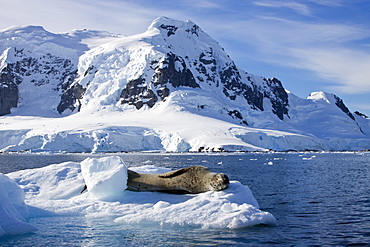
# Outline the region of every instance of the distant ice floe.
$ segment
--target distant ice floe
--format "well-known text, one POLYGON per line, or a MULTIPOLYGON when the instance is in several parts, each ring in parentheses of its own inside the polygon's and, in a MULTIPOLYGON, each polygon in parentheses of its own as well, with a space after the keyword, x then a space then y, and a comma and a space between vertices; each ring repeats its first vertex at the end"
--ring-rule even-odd
MULTIPOLYGON (((0 220, 0 235, 23 233, 35 231, 34 227, 25 222, 23 214, 29 209, 29 217, 68 216, 105 217, 114 224, 150 224, 190 226, 195 226, 203 228, 226 228, 233 229, 274 222, 275 218, 272 214, 260 210, 258 203, 249 188, 237 181, 231 181, 228 189, 221 191, 210 191, 205 193, 180 195, 155 192, 135 192, 125 190, 127 181, 127 167, 119 157, 112 156, 98 159, 88 158, 80 163, 70 162, 50 165, 45 167, 14 172, 0 177, 0 220), (80 193, 86 182, 88 192, 80 193), (17 226, 17 231, 9 226, 17 226), (22 196, 26 196, 24 202, 22 196)), ((140 167, 131 167, 132 170, 143 173, 161 173, 170 171, 170 169, 157 167, 152 165, 145 165, 140 167)))

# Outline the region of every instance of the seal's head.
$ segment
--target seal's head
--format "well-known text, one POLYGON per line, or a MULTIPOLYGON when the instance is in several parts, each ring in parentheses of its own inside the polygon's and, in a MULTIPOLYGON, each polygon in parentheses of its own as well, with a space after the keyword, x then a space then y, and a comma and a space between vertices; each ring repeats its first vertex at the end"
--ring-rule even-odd
POLYGON ((229 184, 229 179, 227 175, 222 173, 215 173, 211 178, 210 184, 211 188, 211 190, 218 191, 223 190, 227 188, 229 184))

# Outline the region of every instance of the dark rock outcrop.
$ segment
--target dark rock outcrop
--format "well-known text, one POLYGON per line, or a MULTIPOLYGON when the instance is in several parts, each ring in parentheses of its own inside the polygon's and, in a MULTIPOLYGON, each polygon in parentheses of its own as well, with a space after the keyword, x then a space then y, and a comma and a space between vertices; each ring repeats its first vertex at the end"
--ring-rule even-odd
POLYGON ((12 83, 3 83, 1 82, 2 78, 0 78, 0 85, 1 83, 0 90, 0 116, 6 115, 11 113, 11 108, 16 107, 17 107, 18 99, 19 98, 18 93, 18 88, 16 84, 12 83))
POLYGON ((270 99, 272 106, 273 110, 272 110, 274 114, 275 114, 282 120, 284 119, 284 115, 288 116, 289 118, 288 111, 289 102, 288 99, 288 95, 283 86, 282 85, 281 81, 275 78, 271 78, 273 79, 265 79, 268 88, 269 89, 264 91, 264 97, 270 99))
POLYGON ((366 115, 358 111, 356 111, 353 113, 364 118, 368 119, 370 118, 366 115))
POLYGON ((129 81, 121 93, 121 103, 124 104, 134 105, 137 109, 139 109, 145 105, 149 106, 150 108, 154 106, 158 99, 155 93, 150 89, 146 83, 146 81, 144 78, 140 77, 140 78, 133 80, 129 81))
POLYGON ((175 88, 181 87, 181 86, 194 88, 198 88, 200 87, 194 78, 192 73, 187 67, 183 58, 172 53, 167 53, 162 62, 154 61, 151 62, 151 68, 155 71, 152 80, 148 83, 144 76, 134 80, 129 81, 122 91, 120 96, 122 104, 134 105, 138 109, 145 105, 152 108, 159 99, 163 101, 169 96, 170 92, 169 85, 175 88))
POLYGON ((223 93, 232 100, 235 100, 238 95, 246 99, 251 108, 257 110, 264 111, 264 107, 263 104, 264 98, 270 99, 272 106, 272 112, 278 116, 282 120, 284 119, 284 115, 289 117, 288 112, 288 108, 289 104, 288 99, 288 95, 285 90, 280 81, 276 78, 268 79, 264 78, 265 85, 256 85, 255 83, 247 73, 247 78, 250 83, 249 85, 244 82, 243 81, 239 72, 235 65, 236 64, 230 64, 230 66, 221 73, 221 80, 223 84, 223 93))
POLYGON ((192 73, 186 64, 183 58, 179 56, 172 53, 167 53, 163 61, 157 64, 155 68, 155 73, 152 79, 153 85, 157 87, 166 85, 167 83, 172 85, 175 88, 183 86, 194 88, 200 88, 199 84, 196 81, 192 73))
MULTIPOLYGON (((75 78, 76 72, 76 67, 69 58, 67 59, 56 56, 49 53, 36 58, 24 53, 22 49, 13 48, 14 57, 18 58, 18 61, 11 63, 7 63, 0 72, 0 115, 5 115, 10 113, 10 108, 17 107, 19 99, 18 91, 18 86, 26 79, 36 87, 41 87, 50 84, 52 85, 52 90, 61 92, 62 95, 72 83, 75 78)), ((63 107, 59 107, 58 111, 63 109, 63 107)))
POLYGON ((167 36, 170 37, 171 35, 175 35, 175 33, 178 28, 179 27, 177 27, 173 25, 167 25, 163 24, 159 26, 161 27, 159 28, 167 30, 167 36))
MULTIPOLYGON (((57 107, 57 111, 61 114, 66 110, 68 109, 72 111, 74 111, 77 107, 80 112, 81 104, 80 100, 82 99, 86 89, 84 88, 79 84, 74 84, 74 85, 66 89, 64 89, 64 93, 61 96, 61 100, 58 106, 57 107)), ((67 83, 66 86, 68 85, 67 83)))
POLYGON ((345 104, 344 103, 342 99, 335 95, 334 96, 334 97, 336 101, 335 103, 337 107, 338 107, 349 117, 353 120, 355 120, 354 116, 352 114, 345 104))
POLYGON ((237 68, 233 62, 226 69, 221 72, 220 77, 221 81, 223 85, 223 92, 226 96, 232 100, 235 100, 238 95, 246 99, 251 108, 254 109, 264 111, 263 104, 263 95, 253 83, 251 80, 251 86, 243 82, 240 74, 237 68))
POLYGON ((18 93, 18 84, 22 83, 22 78, 18 74, 13 72, 13 69, 14 65, 10 65, 3 68, 3 69, 0 73, 0 116, 6 115, 11 113, 11 108, 16 107, 17 107, 18 103, 19 96, 18 93))

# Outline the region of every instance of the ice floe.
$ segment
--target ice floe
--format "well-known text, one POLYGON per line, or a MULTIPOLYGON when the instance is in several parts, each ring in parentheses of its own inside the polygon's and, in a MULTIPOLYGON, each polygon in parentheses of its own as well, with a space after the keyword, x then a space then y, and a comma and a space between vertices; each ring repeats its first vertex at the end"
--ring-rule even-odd
MULTIPOLYGON (((272 214, 260 210, 258 203, 249 188, 237 181, 231 181, 229 187, 222 191, 210 191, 205 193, 180 195, 155 192, 136 192, 125 190, 127 179, 127 168, 121 158, 114 156, 107 158, 88 158, 80 163, 70 162, 55 164, 40 168, 19 171, 7 174, 11 179, 13 186, 19 186, 23 189, 25 196, 25 202, 29 207, 30 217, 59 216, 105 217, 114 224, 147 224, 191 226, 206 228, 226 228, 233 229, 274 222, 275 218, 272 214), (89 192, 80 193, 86 182, 89 192)), ((138 167, 130 167, 129 169, 143 173, 162 173, 172 170, 151 165, 146 165, 138 167)), ((9 193, 11 187, 7 186, 0 191, 1 195, 9 193)), ((23 221, 19 219, 20 224, 24 224, 31 230, 35 230, 23 221)), ((7 208, 13 205, 10 199, 5 204, 7 208)), ((5 210, 1 210, 0 218, 6 216, 5 210)), ((13 203, 19 201, 22 205, 22 200, 15 198, 13 203)))

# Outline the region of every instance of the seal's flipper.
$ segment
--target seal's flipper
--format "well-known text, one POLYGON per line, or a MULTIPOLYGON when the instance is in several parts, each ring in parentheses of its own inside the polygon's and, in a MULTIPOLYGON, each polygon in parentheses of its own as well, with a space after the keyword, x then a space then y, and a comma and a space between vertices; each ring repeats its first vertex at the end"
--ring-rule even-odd
POLYGON ((186 167, 188 168, 183 168, 178 170, 172 171, 162 174, 158 175, 158 177, 163 178, 170 178, 178 176, 186 172, 190 169, 192 168, 190 167, 186 167))
POLYGON ((87 188, 86 183, 84 187, 81 191, 80 194, 82 194, 86 189, 87 191, 87 188))

